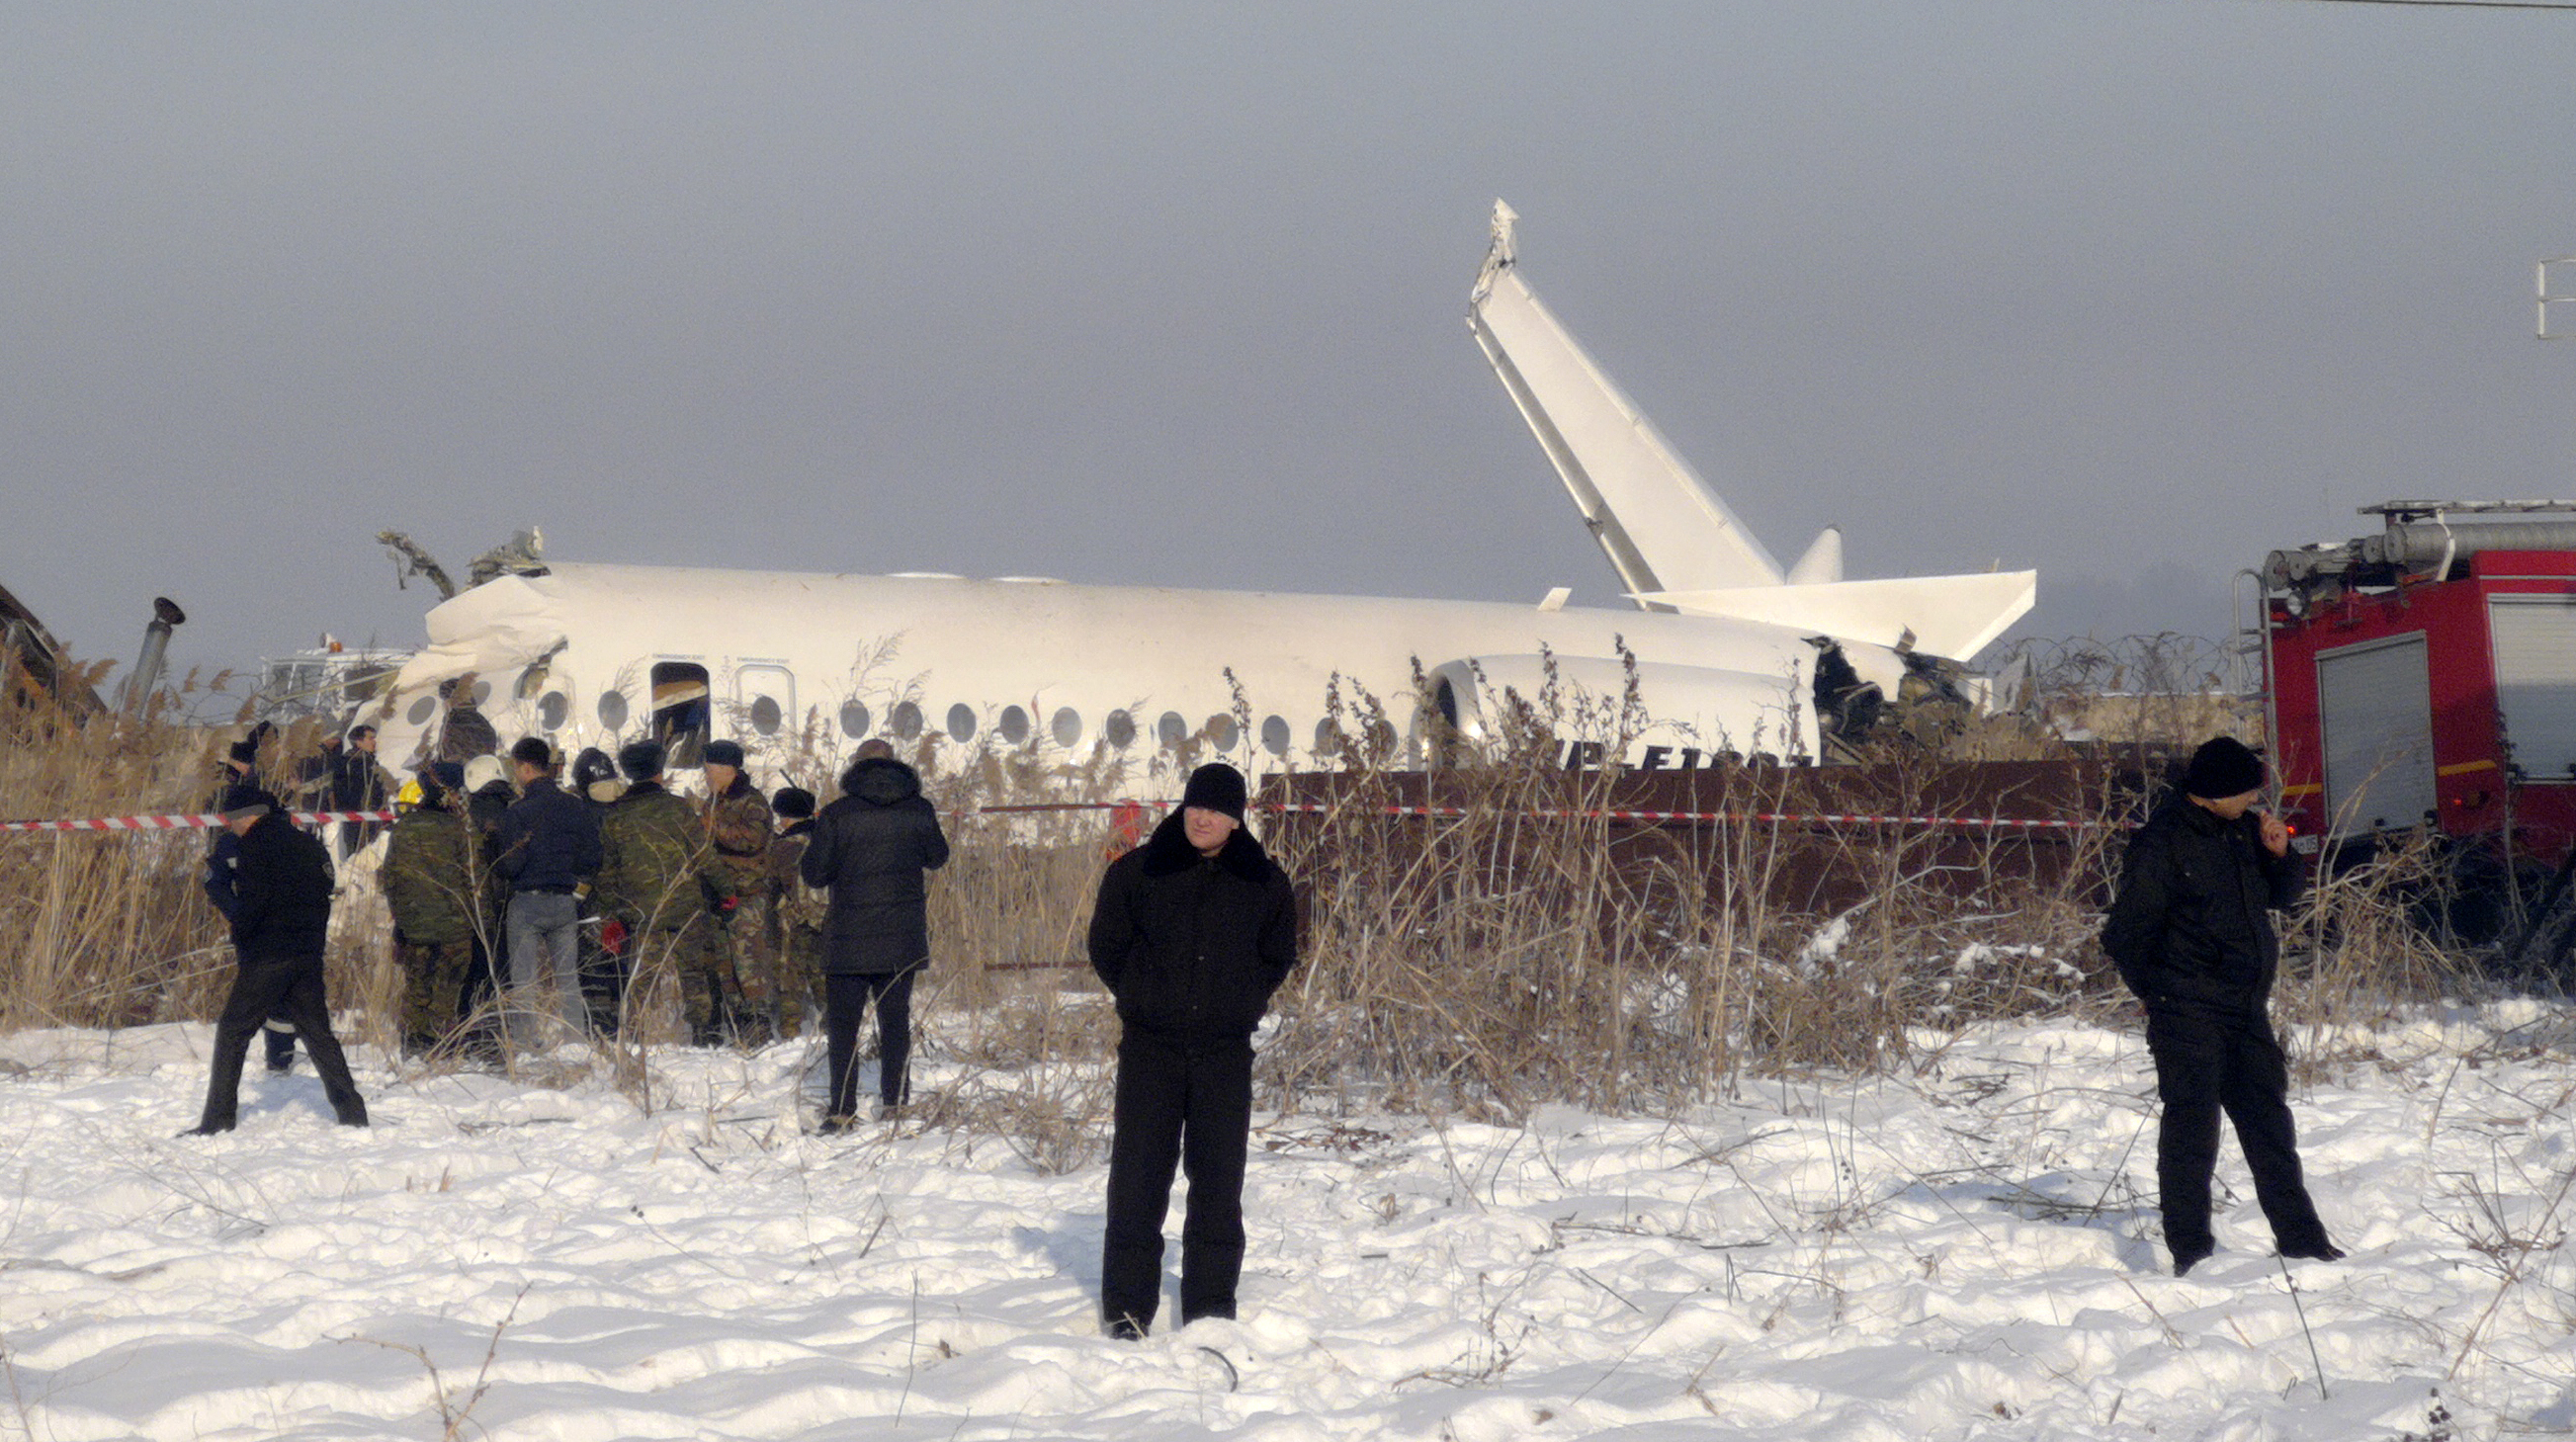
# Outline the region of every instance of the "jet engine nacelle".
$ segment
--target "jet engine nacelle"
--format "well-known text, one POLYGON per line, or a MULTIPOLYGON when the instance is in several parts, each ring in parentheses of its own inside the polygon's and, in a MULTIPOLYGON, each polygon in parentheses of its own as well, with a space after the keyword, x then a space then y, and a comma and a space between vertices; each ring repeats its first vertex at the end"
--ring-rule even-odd
POLYGON ((1483 748, 1508 741, 1506 716, 1513 697, 1530 708, 1530 717, 1570 765, 1600 764, 1627 729, 1625 763, 1637 769, 1686 769, 1715 764, 1721 756, 1759 753, 1800 760, 1813 759, 1814 719, 1807 702, 1811 653, 1783 652, 1778 672, 1762 673, 1678 664, 1636 663, 1633 667, 1639 715, 1622 719, 1631 667, 1615 658, 1523 654, 1470 657, 1444 663, 1429 672, 1431 700, 1462 742, 1483 748))

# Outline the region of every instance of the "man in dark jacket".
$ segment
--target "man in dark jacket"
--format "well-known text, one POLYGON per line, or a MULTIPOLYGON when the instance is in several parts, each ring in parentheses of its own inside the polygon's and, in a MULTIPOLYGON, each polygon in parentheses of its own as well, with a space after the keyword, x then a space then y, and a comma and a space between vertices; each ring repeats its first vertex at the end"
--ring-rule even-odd
POLYGON ((270 1015, 282 1009, 303 1038, 340 1124, 367 1126, 368 1115, 330 1026, 326 1000, 323 956, 334 885, 327 847, 295 827, 268 792, 242 786, 227 794, 222 809, 225 827, 242 842, 233 877, 235 902, 230 925, 240 967, 216 1027, 208 1095, 199 1125, 188 1134, 209 1135, 232 1130, 236 1126, 240 1075, 250 1038, 270 1015))
MULTIPOLYGON (((386 775, 379 762, 377 728, 367 724, 351 726, 330 763, 328 809, 345 812, 380 811, 388 808, 390 793, 386 775)), ((338 829, 341 855, 345 856, 369 844, 382 828, 376 822, 343 823, 338 829)))
POLYGON ((828 890, 822 953, 830 1094, 821 1130, 833 1134, 847 1129, 856 1118, 856 1031, 872 1000, 876 1007, 880 1044, 880 1115, 894 1116, 908 1100, 909 1002, 913 979, 929 960, 924 874, 945 864, 950 852, 934 808, 921 794, 918 776, 880 742, 870 741, 842 779, 843 794, 818 817, 798 867, 806 884, 828 890))
POLYGON ((1164 1243, 1162 1231, 1176 1162, 1189 1176, 1180 1297, 1182 1321, 1233 1316, 1244 1244, 1241 1203, 1251 1106, 1252 1033, 1297 957, 1292 883, 1243 827, 1245 779, 1230 766, 1212 762, 1193 771, 1179 807, 1142 846, 1112 863, 1103 878, 1088 936, 1089 961, 1115 999, 1121 1022, 1103 1261, 1102 1312, 1111 1337, 1144 1337, 1159 1309, 1164 1243))
POLYGON ((2187 1273, 2216 1249, 2210 1225, 2210 1191, 2222 1109, 2233 1124, 2281 1256, 2340 1259, 2305 1189, 2288 1106, 2286 1061, 2268 1023, 2266 1004, 2277 970, 2278 944, 2267 909, 2285 909, 2298 898, 2302 877, 2283 822, 2255 808, 2265 782, 2264 762, 2240 742, 2220 736, 2197 749, 2180 786, 2132 838, 2102 941, 2125 982, 2144 1004, 2162 1111, 2157 1175, 2164 1229, 2176 1276, 2187 1273))
MULTIPOLYGON (((228 923, 236 910, 234 879, 241 841, 230 829, 218 827, 211 838, 201 887, 228 923)), ((268 722, 260 722, 243 739, 231 744, 208 805, 220 809, 227 794, 237 789, 264 790, 258 770, 259 751, 264 739, 275 730, 268 722)), ((295 1050, 295 1031, 283 1011, 282 1007, 265 1021, 262 1033, 267 1067, 272 1074, 281 1074, 292 1069, 295 1050)))
POLYGON ((542 737, 525 737, 513 747, 512 759, 522 796, 502 816, 495 865, 511 886, 506 925, 514 1017, 552 1009, 579 1039, 588 1033, 588 1011, 578 982, 578 898, 603 863, 600 822, 586 803, 561 790, 554 781, 555 752, 542 737), (549 979, 554 990, 551 1008, 538 1000, 549 979))

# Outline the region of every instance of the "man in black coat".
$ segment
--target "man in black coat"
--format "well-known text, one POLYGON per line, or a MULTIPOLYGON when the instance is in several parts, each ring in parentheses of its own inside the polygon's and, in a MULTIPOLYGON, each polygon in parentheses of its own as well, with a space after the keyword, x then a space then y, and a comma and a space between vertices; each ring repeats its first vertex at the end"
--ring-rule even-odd
MULTIPOLYGON (((236 910, 234 875, 240 853, 240 839, 229 828, 217 827, 210 841, 201 887, 229 924, 236 910)), ((261 722, 242 740, 232 744, 208 805, 220 810, 227 795, 237 789, 264 790, 257 770, 259 749, 264 738, 275 729, 268 722, 261 722)), ((295 1030, 281 1008, 267 1019, 262 1031, 267 1067, 272 1074, 282 1074, 292 1069, 295 1045, 295 1030)))
POLYGON ((552 1008, 577 1040, 587 1034, 590 1015, 580 987, 578 945, 579 897, 603 862, 600 820, 587 803, 561 790, 554 780, 556 757, 551 744, 538 736, 518 741, 511 754, 522 796, 503 813, 497 838, 496 867, 511 884, 505 926, 511 976, 511 1011, 524 1031, 528 1014, 547 1010, 538 999, 550 982, 553 989, 552 1008))
POLYGON ((1234 1316, 1244 1242, 1241 1207, 1251 1105, 1252 1034, 1296 959, 1296 918, 1291 882, 1243 827, 1245 779, 1231 767, 1215 762, 1193 771, 1182 802, 1143 845, 1112 863, 1103 878, 1088 936, 1089 961, 1115 999, 1121 1022, 1103 1261, 1102 1311, 1110 1336, 1131 1340, 1145 1336, 1159 1308, 1164 1224, 1176 1162, 1189 1176, 1180 1297, 1181 1321, 1234 1316))
POLYGON ((932 805, 922 796, 918 776, 880 741, 869 741, 842 779, 843 795, 822 810, 798 866, 806 885, 828 889, 822 948, 830 1094, 821 1131, 844 1132, 856 1118, 856 1030, 873 1000, 880 1037, 880 1115, 895 1115, 908 1099, 909 1005, 913 979, 928 962, 925 873, 946 864, 949 848, 932 805))
POLYGON ((2280 1256, 2333 1260, 2345 1255, 2330 1240, 2304 1185, 2286 1093, 2287 1063, 2269 1025, 2265 1006, 2277 971, 2278 944, 2268 912, 2296 902, 2303 880, 2283 822, 2255 809, 2266 777, 2262 760, 2240 742, 2220 736, 2197 749, 2181 785, 2132 838, 2102 941, 2126 984, 2144 1004, 2162 1108, 2158 1152, 2159 1205, 2176 1276, 2185 1274, 2216 1250, 2210 1224, 2210 1192, 2222 1109, 2234 1125, 2280 1256))
POLYGON ((334 883, 327 849, 318 839, 296 828, 268 792, 242 786, 227 794, 222 810, 225 825, 242 843, 233 874, 232 935, 240 967, 216 1028, 208 1096, 195 1136, 231 1131, 236 1125, 240 1076, 250 1037, 272 1013, 282 1010, 302 1037, 341 1125, 367 1126, 368 1115, 330 1026, 326 1000, 323 955, 334 883))

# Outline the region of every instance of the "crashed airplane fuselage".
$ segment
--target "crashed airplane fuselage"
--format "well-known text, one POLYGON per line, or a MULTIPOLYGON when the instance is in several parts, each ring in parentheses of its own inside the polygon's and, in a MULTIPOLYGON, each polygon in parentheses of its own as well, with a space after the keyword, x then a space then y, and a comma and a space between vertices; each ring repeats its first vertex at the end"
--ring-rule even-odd
POLYGON ((1543 308, 1518 274, 1508 209, 1497 205, 1494 243, 1472 293, 1468 324, 1620 576, 1634 611, 1567 607, 1561 590, 1536 605, 1064 584, 1055 580, 785 573, 536 561, 468 589, 428 613, 429 640, 377 710, 389 758, 427 746, 441 718, 440 685, 467 674, 502 736, 546 735, 568 750, 654 735, 685 761, 710 737, 737 739, 773 775, 801 756, 824 768, 861 739, 1022 749, 1061 763, 1123 758, 1148 775, 1165 762, 1223 757, 1256 772, 1334 764, 1352 739, 1418 762, 1432 705, 1472 744, 1493 737, 1506 695, 1557 698, 1556 729, 1567 742, 1610 740, 1617 702, 1629 684, 1650 724, 1625 737, 1632 765, 1699 765, 1724 752, 1817 755, 1818 677, 1896 692, 1912 657, 1967 657, 2032 604, 2031 572, 1844 582, 1834 531, 1782 569, 1543 308), (1385 705, 1380 733, 1352 704, 1362 691, 1385 705))

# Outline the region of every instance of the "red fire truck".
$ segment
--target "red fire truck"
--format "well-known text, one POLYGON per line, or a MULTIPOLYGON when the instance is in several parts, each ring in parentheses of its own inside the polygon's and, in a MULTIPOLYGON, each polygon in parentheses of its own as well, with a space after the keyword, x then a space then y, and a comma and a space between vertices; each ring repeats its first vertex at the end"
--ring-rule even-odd
POLYGON ((2270 554, 2260 575, 2265 591, 2263 646, 2270 740, 2284 787, 2283 804, 2303 842, 2342 852, 2368 851, 2391 833, 2431 826, 2527 909, 2566 866, 2576 839, 2576 501, 2409 501, 2361 508, 2384 521, 2379 534, 2270 554))

